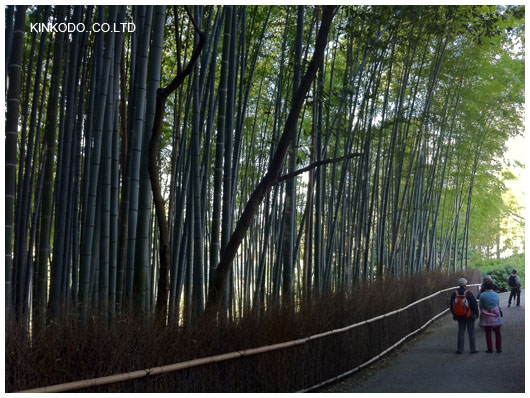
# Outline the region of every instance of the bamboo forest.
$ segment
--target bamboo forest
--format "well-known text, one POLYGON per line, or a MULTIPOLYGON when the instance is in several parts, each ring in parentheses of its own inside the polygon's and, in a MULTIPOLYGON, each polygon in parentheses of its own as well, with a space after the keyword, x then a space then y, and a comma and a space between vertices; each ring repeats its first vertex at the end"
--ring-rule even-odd
MULTIPOLYGON (((396 309, 455 284, 461 275, 471 283, 481 283, 480 262, 524 252, 524 209, 510 193, 506 182, 515 178, 505 161, 509 141, 524 136, 524 6, 216 5, 64 5, 10 6, 5 6, 5 271, 6 391, 15 391, 123 373, 304 338, 396 309), (509 218, 518 222, 507 227, 503 222, 509 218)), ((300 362, 313 363, 321 351, 340 350, 342 337, 321 339, 318 348, 297 348, 141 379, 81 391, 191 391, 298 391, 352 368, 396 342, 401 324, 402 336, 421 326, 402 316, 393 326, 384 322, 356 338, 368 340, 366 351, 352 352, 349 365, 340 361, 305 376, 287 377, 300 362)), ((442 304, 429 301, 429 314, 442 304)))

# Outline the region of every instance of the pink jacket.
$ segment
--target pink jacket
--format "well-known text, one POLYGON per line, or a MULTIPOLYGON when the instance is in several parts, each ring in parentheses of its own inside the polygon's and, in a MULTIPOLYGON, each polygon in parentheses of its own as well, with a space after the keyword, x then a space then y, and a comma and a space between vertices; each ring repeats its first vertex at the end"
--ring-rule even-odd
POLYGON ((503 325, 503 321, 500 315, 500 307, 496 307, 492 309, 481 309, 480 314, 480 321, 479 326, 499 326, 503 325))

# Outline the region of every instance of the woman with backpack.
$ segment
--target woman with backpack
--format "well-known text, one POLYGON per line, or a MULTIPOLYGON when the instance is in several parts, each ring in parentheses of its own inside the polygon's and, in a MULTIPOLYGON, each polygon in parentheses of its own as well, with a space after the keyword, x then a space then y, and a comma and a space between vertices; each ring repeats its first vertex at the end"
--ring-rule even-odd
POLYGON ((466 289, 467 281, 465 278, 460 278, 458 281, 459 288, 452 293, 450 300, 450 310, 453 315, 454 320, 458 321, 458 325, 457 354, 461 354, 464 350, 465 331, 467 329, 469 337, 470 353, 474 354, 478 352, 475 345, 475 339, 474 322, 478 317, 479 313, 476 300, 472 292, 466 289))
POLYGON ((484 328, 486 336, 487 348, 488 348, 487 353, 492 353, 492 328, 495 332, 495 345, 498 353, 502 353, 501 326, 503 325, 502 314, 499 304, 499 295, 493 291, 494 286, 490 280, 485 283, 486 291, 481 294, 479 303, 480 311, 480 326, 484 328))

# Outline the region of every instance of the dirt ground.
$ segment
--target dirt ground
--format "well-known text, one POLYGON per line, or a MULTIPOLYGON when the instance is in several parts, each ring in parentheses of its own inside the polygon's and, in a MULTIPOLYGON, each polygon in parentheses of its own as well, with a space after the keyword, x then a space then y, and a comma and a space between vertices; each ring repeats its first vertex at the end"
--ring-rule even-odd
POLYGON ((317 392, 336 393, 346 392, 361 393, 452 393, 456 392, 493 393, 503 392, 516 393, 525 393, 525 341, 524 290, 521 292, 521 307, 507 307, 509 293, 500 293, 500 303, 504 316, 504 325, 501 330, 503 353, 486 353, 487 346, 484 331, 475 323, 477 354, 471 355, 469 351, 469 341, 466 335, 465 352, 460 355, 456 355, 457 331, 457 324, 450 315, 444 317, 430 325, 427 329, 372 365, 343 380, 322 389, 317 392))

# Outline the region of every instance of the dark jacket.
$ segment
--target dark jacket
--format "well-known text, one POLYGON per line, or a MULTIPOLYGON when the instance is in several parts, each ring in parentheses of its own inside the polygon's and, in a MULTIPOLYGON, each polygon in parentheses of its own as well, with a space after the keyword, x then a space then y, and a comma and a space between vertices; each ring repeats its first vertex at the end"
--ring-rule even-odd
MULTIPOLYGON (((486 288, 484 283, 483 282, 480 288, 479 295, 478 293, 477 299, 479 299, 482 292, 486 291, 486 288)), ((499 286, 494 281, 493 283, 494 286, 493 289, 496 293, 497 292, 500 290, 499 286)))
MULTIPOLYGON (((471 312, 470 319, 474 321, 479 317, 479 311, 476 299, 475 298, 471 291, 468 291, 467 298, 471 312)), ((453 315, 454 319, 464 319, 467 317, 454 317, 454 303, 456 295, 456 291, 453 291, 450 300, 450 310, 453 315)), ((457 290, 459 294, 463 294, 467 290, 463 287, 459 287, 457 290)))
MULTIPOLYGON (((494 282, 493 281, 493 286, 494 286, 492 290, 497 291, 499 290, 499 285, 494 282)), ((480 288, 480 293, 484 292, 485 290, 486 292, 486 288, 484 283, 483 282, 480 288)))

